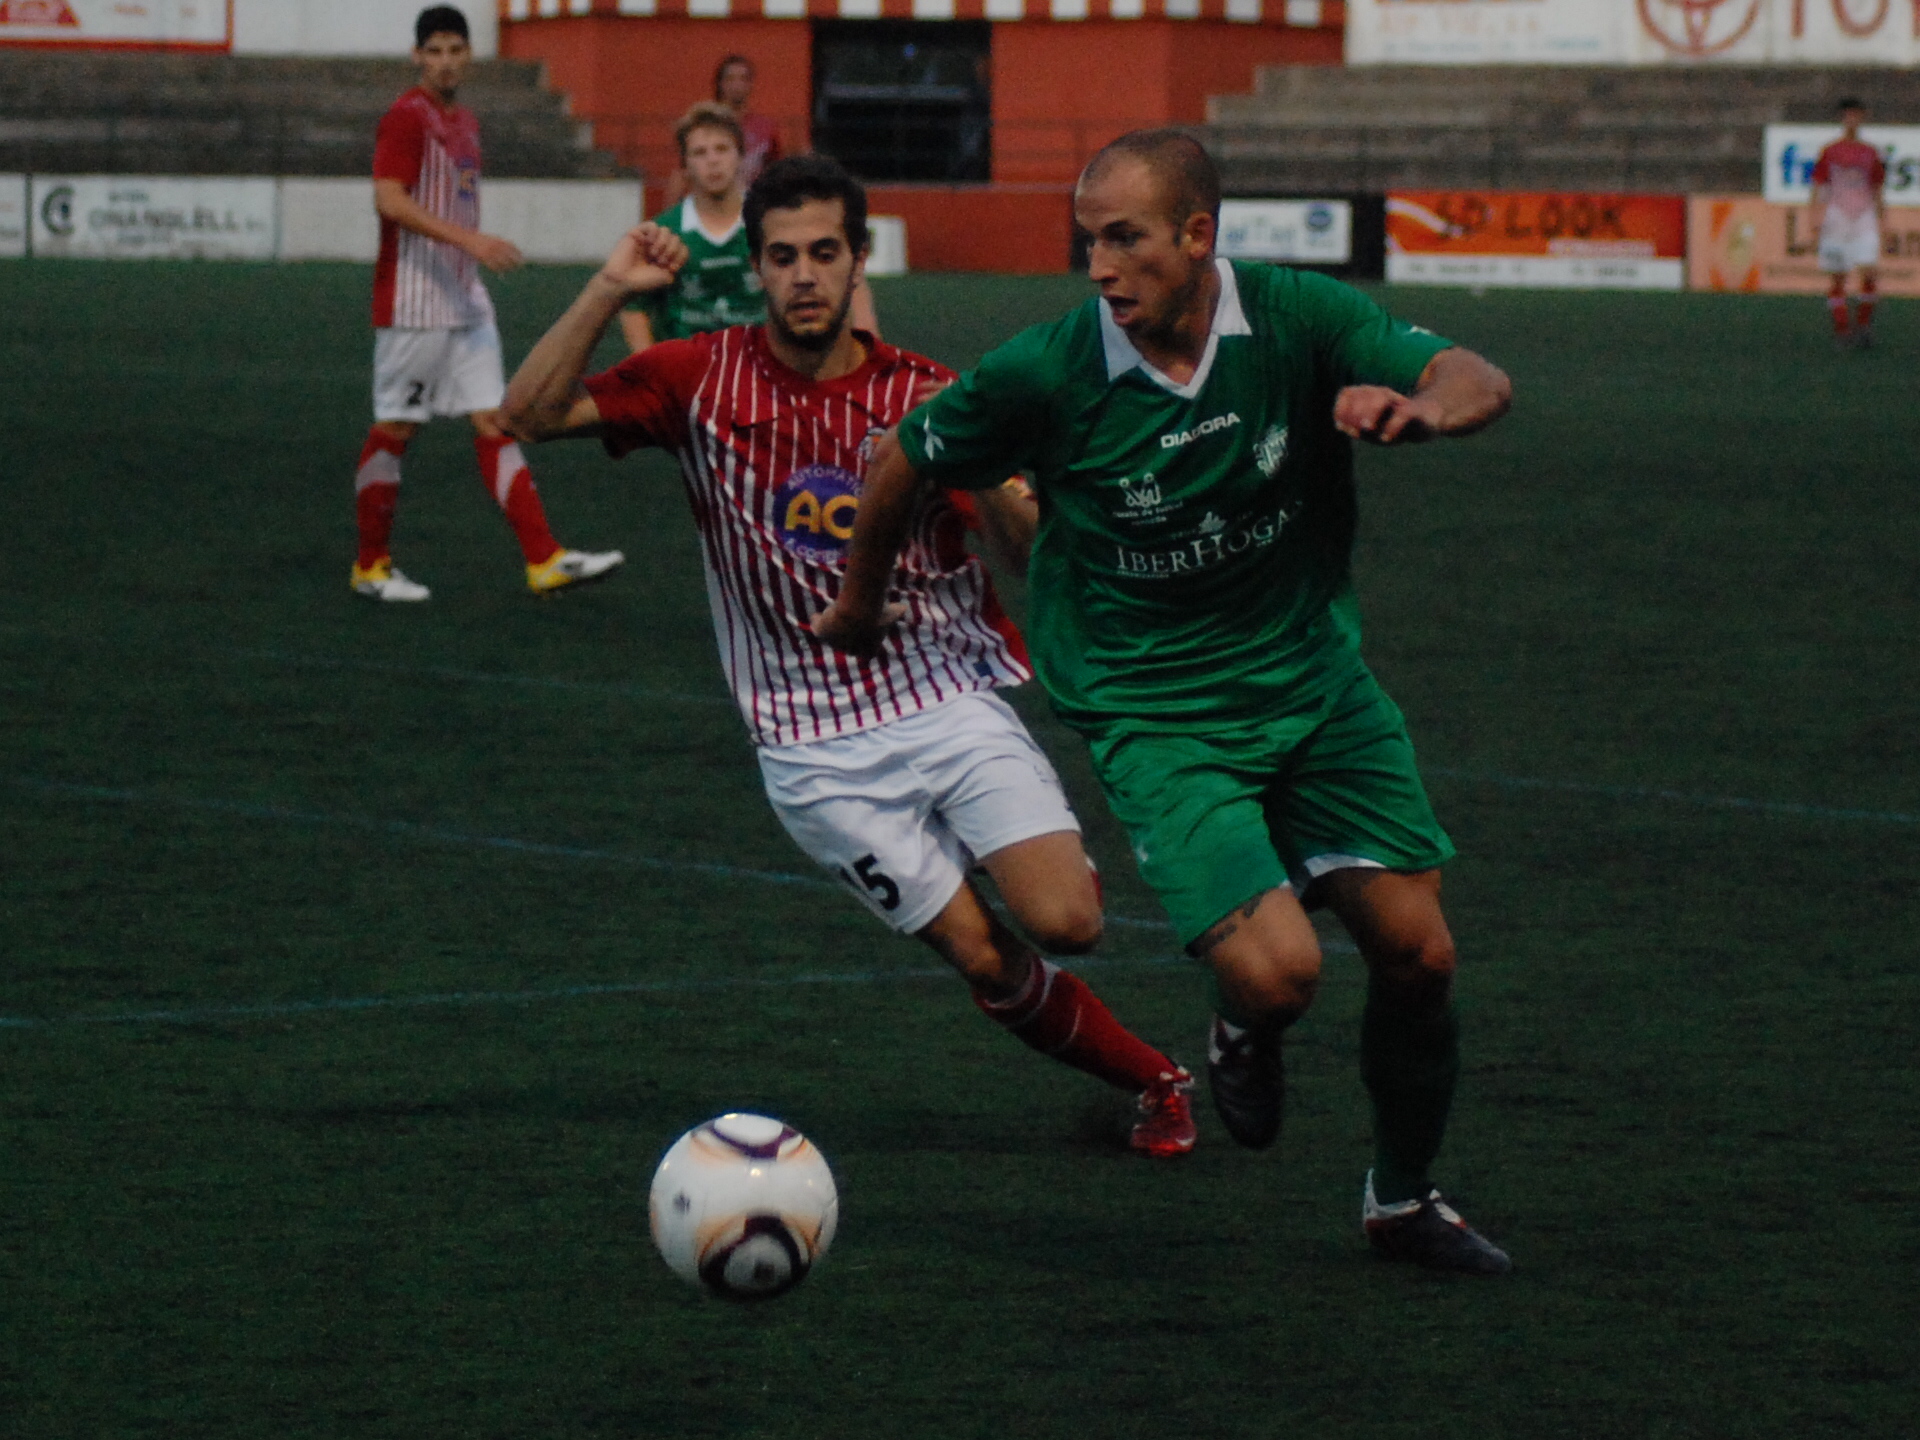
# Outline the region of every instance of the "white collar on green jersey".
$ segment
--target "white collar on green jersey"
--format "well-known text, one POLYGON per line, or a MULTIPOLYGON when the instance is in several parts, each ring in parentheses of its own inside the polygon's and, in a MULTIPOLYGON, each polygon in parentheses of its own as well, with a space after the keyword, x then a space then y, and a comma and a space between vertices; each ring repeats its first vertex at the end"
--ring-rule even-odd
POLYGON ((1215 259, 1220 286, 1206 349, 1189 383, 1180 385, 1148 363, 1114 319, 1104 298, 1097 302, 1109 384, 1137 366, 1154 382, 1182 399, 1194 399, 1203 387, 1213 365, 1221 337, 1253 334, 1241 305, 1234 270, 1226 259, 1215 259))
POLYGON ((700 220, 694 197, 690 194, 683 199, 679 227, 683 234, 695 230, 716 247, 726 245, 740 230, 743 224, 743 216, 738 218, 727 230, 717 235, 706 229, 700 220))

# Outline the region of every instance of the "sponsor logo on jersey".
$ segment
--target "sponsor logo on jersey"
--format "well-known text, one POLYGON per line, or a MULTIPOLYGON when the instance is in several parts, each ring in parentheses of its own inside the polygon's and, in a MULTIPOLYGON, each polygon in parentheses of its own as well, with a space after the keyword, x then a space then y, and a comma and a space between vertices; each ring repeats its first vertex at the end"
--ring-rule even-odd
POLYGON ((774 490, 773 515, 781 543, 793 554, 820 564, 839 564, 844 558, 857 514, 860 481, 856 476, 836 466, 821 464, 796 469, 774 490))
POLYGON ((1230 412, 1225 415, 1210 417, 1192 428, 1159 436, 1159 444, 1162 449, 1177 449, 1198 439, 1242 423, 1236 412, 1230 412))
POLYGON ((1274 511, 1243 516, 1227 522, 1210 510, 1197 527, 1200 533, 1180 544, 1147 550, 1116 546, 1116 569, 1129 578, 1153 579, 1198 574, 1251 551, 1264 550, 1279 540, 1286 526, 1298 517, 1301 501, 1274 511))
POLYGON ((1148 472, 1139 477, 1123 476, 1119 481, 1125 503, 1131 511, 1157 511, 1164 503, 1162 493, 1154 473, 1148 472))
POLYGON ((1254 456, 1257 467, 1264 477, 1271 479, 1287 456, 1289 444, 1289 427, 1273 423, 1266 430, 1255 447, 1254 456))

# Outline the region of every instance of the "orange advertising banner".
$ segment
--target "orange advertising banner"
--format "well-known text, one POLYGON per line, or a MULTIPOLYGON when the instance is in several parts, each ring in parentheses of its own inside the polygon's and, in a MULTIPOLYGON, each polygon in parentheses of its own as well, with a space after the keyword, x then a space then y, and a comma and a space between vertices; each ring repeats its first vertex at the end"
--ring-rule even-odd
MULTIPOLYGON (((1756 293, 1825 294, 1831 280, 1818 266, 1816 238, 1808 208, 1769 202, 1754 195, 1705 195, 1691 198, 1687 271, 1689 289, 1756 293)), ((1883 294, 1920 298, 1920 213, 1904 208, 1888 209, 1878 281, 1883 294)))
POLYGON ((1681 289, 1686 252, 1687 202, 1680 196, 1518 192, 1399 191, 1387 196, 1387 279, 1408 282, 1584 288, 1681 289))

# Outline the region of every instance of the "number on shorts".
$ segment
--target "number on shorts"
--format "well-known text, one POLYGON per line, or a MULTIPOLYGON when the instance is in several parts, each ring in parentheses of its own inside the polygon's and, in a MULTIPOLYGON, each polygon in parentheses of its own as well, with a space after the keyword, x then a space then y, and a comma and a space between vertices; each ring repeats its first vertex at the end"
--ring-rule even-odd
POLYGON ((853 862, 854 874, 849 874, 843 866, 838 872, 849 884, 864 888, 877 897, 883 909, 890 911, 897 909, 901 901, 901 893, 895 881, 877 868, 877 856, 870 853, 853 862))
POLYGON ((415 408, 422 404, 426 381, 413 381, 405 404, 407 408, 415 408))

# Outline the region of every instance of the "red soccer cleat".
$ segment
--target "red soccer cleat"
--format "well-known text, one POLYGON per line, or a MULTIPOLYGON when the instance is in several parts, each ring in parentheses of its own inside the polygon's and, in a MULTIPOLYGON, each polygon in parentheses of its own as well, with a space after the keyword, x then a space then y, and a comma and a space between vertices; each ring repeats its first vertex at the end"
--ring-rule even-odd
POLYGON ((1190 1153, 1196 1143, 1197 1133, 1191 1107, 1192 1075, 1183 1068, 1173 1072, 1164 1072, 1141 1093, 1137 1103, 1141 1118, 1134 1125, 1129 1138, 1130 1148, 1155 1157, 1174 1157, 1190 1153))

